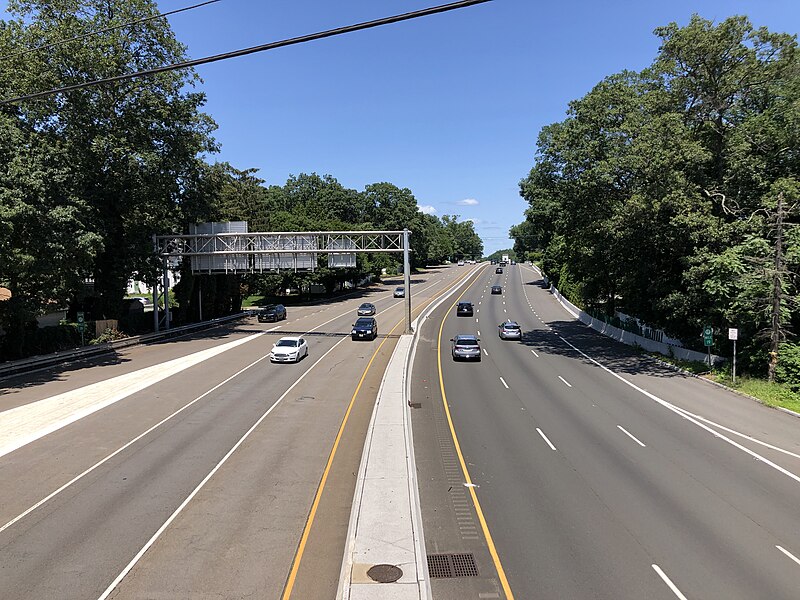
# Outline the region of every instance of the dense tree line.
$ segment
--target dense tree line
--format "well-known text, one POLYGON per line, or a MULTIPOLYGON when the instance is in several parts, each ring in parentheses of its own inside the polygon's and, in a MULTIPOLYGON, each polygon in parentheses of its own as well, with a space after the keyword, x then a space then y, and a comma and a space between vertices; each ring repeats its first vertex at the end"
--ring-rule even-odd
POLYGON ((632 314, 692 344, 698 342, 701 328, 706 323, 727 334, 727 327, 738 327, 752 369, 775 371, 778 348, 800 316, 796 301, 796 275, 800 254, 796 209, 800 194, 800 64, 795 36, 755 28, 746 17, 732 17, 716 24, 695 15, 684 28, 672 23, 655 31, 662 44, 651 66, 640 72, 622 72, 605 78, 584 97, 570 103, 566 120, 544 127, 539 136, 535 166, 520 184, 522 196, 529 202, 525 221, 511 229, 517 251, 537 254, 550 278, 571 298, 591 310, 632 314))
MULTIPOLYGON (((450 217, 439 218, 419 213, 412 191, 386 183, 371 184, 362 191, 347 189, 330 176, 300 175, 290 178, 284 186, 265 186, 252 170, 239 170, 227 164, 207 162, 218 149, 213 133, 217 124, 201 110, 205 102, 197 74, 190 70, 178 70, 110 85, 95 86, 0 107, 0 286, 11 289, 11 299, 0 303, 0 328, 5 332, 0 357, 11 358, 33 351, 26 344, 36 330, 35 317, 49 308, 87 300, 87 281, 91 281, 94 318, 120 318, 128 279, 154 280, 159 263, 152 253, 152 233, 186 232, 190 223, 245 218, 253 230, 367 229, 372 228, 411 229, 414 266, 468 252, 479 256, 483 248, 471 225, 450 217)), ((177 40, 165 19, 142 20, 159 14, 154 0, 9 0, 9 20, 0 21, 0 98, 8 98, 185 61, 187 49, 177 40), (62 41, 101 29, 106 31, 70 43, 62 41)), ((205 316, 236 309, 242 288, 238 277, 215 276, 203 287, 205 316)), ((313 276, 330 287, 332 279, 379 271, 386 259, 361 259, 355 272, 333 274, 322 269, 313 276)), ((188 276, 179 295, 185 302, 181 317, 192 318, 193 281, 188 276)), ((269 289, 270 279, 250 283, 269 289)))

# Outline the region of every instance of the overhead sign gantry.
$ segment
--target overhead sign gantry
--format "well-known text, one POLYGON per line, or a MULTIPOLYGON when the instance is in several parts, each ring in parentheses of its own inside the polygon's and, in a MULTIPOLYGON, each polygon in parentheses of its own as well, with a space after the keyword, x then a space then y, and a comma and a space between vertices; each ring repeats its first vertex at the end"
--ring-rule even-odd
POLYGON ((159 331, 162 318, 165 330, 170 328, 168 273, 170 265, 175 266, 183 257, 190 258, 193 273, 202 274, 227 273, 259 273, 286 270, 313 272, 317 267, 318 255, 327 255, 329 268, 355 267, 355 254, 364 253, 403 253, 403 267, 406 304, 406 333, 411 333, 411 303, 409 245, 410 230, 392 231, 324 231, 302 232, 247 232, 247 222, 209 223, 193 226, 190 234, 153 235, 154 252, 162 259, 163 275, 162 282, 164 307, 163 315, 159 315, 158 304, 159 293, 157 284, 153 286, 154 324, 155 331, 159 331))

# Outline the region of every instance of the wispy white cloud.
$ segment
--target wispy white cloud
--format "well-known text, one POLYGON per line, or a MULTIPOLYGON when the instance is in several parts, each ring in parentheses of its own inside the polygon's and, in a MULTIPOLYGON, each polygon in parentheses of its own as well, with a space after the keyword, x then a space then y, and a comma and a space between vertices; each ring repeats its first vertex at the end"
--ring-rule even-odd
POLYGON ((479 204, 479 201, 475 199, 469 198, 465 199, 463 199, 455 202, 455 204, 463 206, 475 206, 479 204))
POLYGON ((480 219, 474 218, 467 218, 462 221, 467 222, 472 222, 474 226, 482 222, 480 219))
POLYGON ((418 206, 418 210, 423 213, 426 214, 434 214, 437 212, 435 208, 433 206, 429 205, 421 205, 423 206, 418 206))

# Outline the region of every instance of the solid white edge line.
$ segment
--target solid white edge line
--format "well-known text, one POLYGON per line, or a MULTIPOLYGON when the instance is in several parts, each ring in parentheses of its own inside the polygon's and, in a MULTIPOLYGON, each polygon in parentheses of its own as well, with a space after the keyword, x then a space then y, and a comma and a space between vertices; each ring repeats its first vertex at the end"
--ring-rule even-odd
POLYGON ((776 544, 776 548, 779 550, 792 560, 799 565, 800 565, 800 560, 787 550, 782 547, 783 546, 777 545, 776 544))
POLYGON ((553 451, 556 451, 556 448, 549 439, 540 428, 537 427, 536 430, 540 435, 553 451))
POLYGON ((688 414, 687 412, 639 387, 611 370, 586 354, 575 346, 559 335, 559 338, 565 343, 583 356, 619 380, 671 411, 701 428, 707 431, 716 437, 739 449, 799 483, 800 483, 800 476, 780 466, 761 455, 738 443, 724 435, 714 430, 688 414))
POLYGON ((800 458, 800 454, 795 453, 773 445, 748 435, 736 431, 682 408, 676 406, 677 409, 697 419, 723 430, 746 439, 754 443, 756 443, 771 449, 788 455, 796 458, 800 458))
POLYGON ((646 448, 646 445, 639 440, 624 428, 620 425, 617 425, 618 428, 641 446, 646 448))
POLYGON ((256 360, 202 394, 163 419, 119 448, 72 479, 5 524, 0 529, 0 534, 8 528, 47 502, 96 469, 123 451, 206 396, 227 383, 245 371, 267 358, 268 354, 256 360))
MULTIPOLYGON (((206 396, 227 383, 251 367, 268 358, 267 354, 246 366, 163 419, 119 448, 76 476, 72 479, 0 527, 1 533, 37 509, 81 479, 126 449, 206 396)), ((310 333, 322 326, 336 319, 349 314, 353 311, 347 311, 306 332, 310 333)), ((258 336, 278 330, 283 325, 278 325, 266 330, 253 335, 258 336)), ((422 288, 418 292, 431 288, 439 282, 435 282, 422 288)), ((387 298, 379 298, 374 301, 391 298, 387 295, 387 298)))
POLYGON ((682 600, 687 600, 687 599, 669 578, 657 564, 651 564, 652 567, 661 578, 668 586, 673 592, 676 596, 682 600))
POLYGON ((509 389, 509 387, 501 375, 500 380, 502 384, 503 384, 506 389, 509 389))
POLYGON ((286 390, 234 445, 178 507, 119 574, 97 600, 106 600, 119 584, 147 551, 211 478, 227 461, 230 457, 249 436, 278 405, 305 377, 318 364, 332 351, 348 338, 343 338, 327 351, 286 390))
POLYGON ((570 383, 566 381, 563 377, 559 375, 558 378, 565 384, 569 387, 573 387, 570 383))

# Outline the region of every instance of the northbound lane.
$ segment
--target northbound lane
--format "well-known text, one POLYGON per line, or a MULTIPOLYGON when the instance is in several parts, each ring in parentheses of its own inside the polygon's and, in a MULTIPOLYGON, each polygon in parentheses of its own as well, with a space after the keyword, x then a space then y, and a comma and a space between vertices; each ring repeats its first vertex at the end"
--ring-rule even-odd
MULTIPOLYGON (((798 439, 795 419, 663 368, 573 322, 540 285, 540 277, 518 266, 480 280, 462 295, 481 309, 469 323, 444 307, 429 321, 442 324, 442 385, 466 469, 458 469, 458 453, 445 446, 440 428, 425 428, 424 421, 444 421, 444 406, 435 385, 417 389, 418 394, 428 393, 430 401, 414 413, 415 449, 421 472, 423 518, 428 552, 475 552, 487 586, 495 580, 498 597, 503 595, 501 570, 508 576, 507 596, 527 598, 796 598, 800 583, 800 566, 791 559, 800 553, 800 519, 797 514, 799 483, 790 476, 800 473, 800 460, 791 453, 798 439), (757 437, 770 439, 776 451, 719 429, 713 434, 668 405, 677 402, 683 410, 704 411, 715 403, 737 404, 724 412, 725 425, 736 431, 765 427, 757 437), (479 332, 486 354, 481 364, 452 363, 447 342, 453 334, 479 332), (462 529, 464 506, 451 490, 466 483, 478 504, 468 507, 480 540, 466 538, 462 529), (509 317, 519 322, 526 333, 522 342, 502 341, 497 336, 497 324, 509 317), (759 446, 760 457, 773 459, 777 469, 721 438, 721 434, 738 439, 743 447, 759 446), (601 363, 636 383, 634 388, 597 365, 601 363), (487 293, 492 284, 503 284, 503 297, 487 293), (489 533, 496 548, 496 561, 486 561, 491 554, 489 533), (748 416, 742 421, 735 419, 736 411, 748 416)), ((434 580, 434 598, 487 597, 478 580, 434 580)), ((432 332, 426 332, 427 352, 417 352, 421 379, 434 376, 426 367, 437 355, 432 332)))

